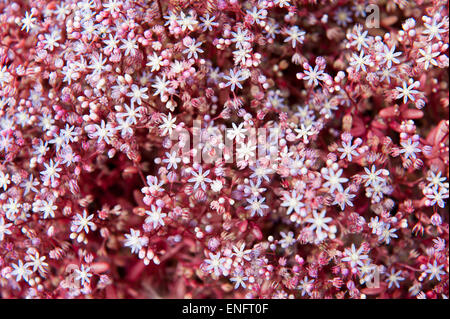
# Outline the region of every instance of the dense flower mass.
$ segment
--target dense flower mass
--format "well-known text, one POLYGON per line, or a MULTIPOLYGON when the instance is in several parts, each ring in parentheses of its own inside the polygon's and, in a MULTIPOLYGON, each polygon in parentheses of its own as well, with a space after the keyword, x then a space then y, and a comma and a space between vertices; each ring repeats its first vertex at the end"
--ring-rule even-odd
POLYGON ((447 0, 386 1, 340 0, 107 0, 0 1, 0 298, 439 298, 449 297, 449 217, 447 209, 449 193, 449 21, 447 0))

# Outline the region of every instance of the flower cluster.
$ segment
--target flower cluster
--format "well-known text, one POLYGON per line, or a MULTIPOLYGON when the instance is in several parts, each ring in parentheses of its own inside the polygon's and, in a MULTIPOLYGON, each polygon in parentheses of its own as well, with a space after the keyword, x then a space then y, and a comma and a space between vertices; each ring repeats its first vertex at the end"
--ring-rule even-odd
POLYGON ((447 298, 449 286, 449 216, 446 210, 449 194, 449 87, 448 72, 449 24, 447 0, 424 1, 194 0, 25 0, 0 2, 0 297, 10 298, 447 298))

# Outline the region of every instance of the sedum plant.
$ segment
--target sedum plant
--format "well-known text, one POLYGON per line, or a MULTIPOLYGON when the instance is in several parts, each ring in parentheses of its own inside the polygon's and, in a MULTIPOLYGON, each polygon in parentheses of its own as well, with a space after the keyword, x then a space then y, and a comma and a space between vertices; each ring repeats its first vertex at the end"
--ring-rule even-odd
POLYGON ((0 2, 0 297, 5 298, 442 298, 448 298, 449 182, 449 106, 448 77, 449 9, 447 1, 281 0, 99 0, 23 1, 0 2))

